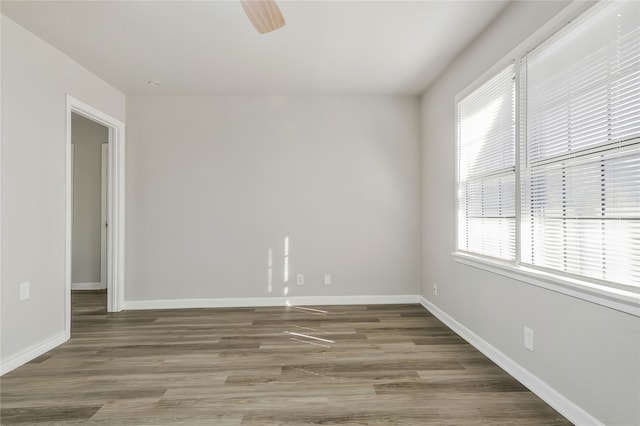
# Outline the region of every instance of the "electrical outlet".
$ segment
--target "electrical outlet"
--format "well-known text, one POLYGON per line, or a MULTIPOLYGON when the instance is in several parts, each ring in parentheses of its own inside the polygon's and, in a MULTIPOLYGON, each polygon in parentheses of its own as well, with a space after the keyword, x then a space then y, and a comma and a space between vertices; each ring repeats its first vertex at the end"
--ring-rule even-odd
POLYGON ((534 334, 533 330, 529 329, 528 327, 524 327, 524 347, 529 350, 533 352, 534 350, 534 334))
POLYGON ((435 282, 434 281, 432 289, 433 295, 438 295, 438 284, 435 282))
POLYGON ((304 275, 302 274, 297 274, 297 285, 303 285, 304 283, 304 275))
POLYGON ((324 285, 331 285, 332 279, 331 274, 324 274, 324 285))
POLYGON ((24 283, 21 283, 19 289, 20 287, 19 300, 21 301, 26 300, 30 298, 30 282, 23 282, 24 283))

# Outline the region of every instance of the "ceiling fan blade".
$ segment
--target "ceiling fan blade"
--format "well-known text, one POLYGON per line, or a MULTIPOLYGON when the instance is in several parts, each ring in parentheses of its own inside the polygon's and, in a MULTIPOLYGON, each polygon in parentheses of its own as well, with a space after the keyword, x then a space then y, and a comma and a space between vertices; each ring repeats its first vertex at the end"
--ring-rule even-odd
POLYGON ((260 34, 264 34, 285 26, 285 20, 280 10, 274 0, 240 0, 242 6, 246 14, 253 25, 260 34))

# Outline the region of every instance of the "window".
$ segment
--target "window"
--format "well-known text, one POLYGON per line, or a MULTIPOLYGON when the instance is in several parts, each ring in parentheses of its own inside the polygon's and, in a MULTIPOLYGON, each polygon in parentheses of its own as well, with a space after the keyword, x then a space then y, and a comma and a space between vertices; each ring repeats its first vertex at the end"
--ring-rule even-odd
POLYGON ((457 104, 458 162, 458 245, 460 249, 509 260, 515 260, 515 82, 514 68, 512 64, 457 104))
POLYGON ((514 127, 515 108, 511 106, 511 121, 495 118, 491 111, 497 79, 504 78, 505 70, 457 103, 458 147, 458 250, 513 261, 514 265, 523 265, 594 280, 606 286, 640 288, 640 2, 600 2, 545 42, 519 59, 516 72, 520 87, 516 101, 520 108, 518 138, 507 129, 514 127), (512 163, 504 158, 511 157, 513 151, 520 155, 512 163))

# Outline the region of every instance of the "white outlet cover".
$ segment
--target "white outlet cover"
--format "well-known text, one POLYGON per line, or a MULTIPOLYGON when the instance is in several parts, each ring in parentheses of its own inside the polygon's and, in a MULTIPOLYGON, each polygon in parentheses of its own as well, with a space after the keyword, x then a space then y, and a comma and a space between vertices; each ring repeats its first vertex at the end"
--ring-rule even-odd
POLYGON ((534 340, 534 334, 533 330, 529 329, 528 327, 524 327, 524 344, 525 348, 533 352, 534 350, 534 343, 533 338, 534 340))
POLYGON ((30 297, 30 282, 24 282, 20 284, 20 290, 19 299, 20 301, 29 299, 30 297))
POLYGON ((304 283, 304 275, 302 274, 297 274, 297 278, 296 276, 297 281, 297 285, 303 285, 304 283))
POLYGON ((324 274, 324 285, 331 285, 331 281, 332 279, 331 274, 324 274))

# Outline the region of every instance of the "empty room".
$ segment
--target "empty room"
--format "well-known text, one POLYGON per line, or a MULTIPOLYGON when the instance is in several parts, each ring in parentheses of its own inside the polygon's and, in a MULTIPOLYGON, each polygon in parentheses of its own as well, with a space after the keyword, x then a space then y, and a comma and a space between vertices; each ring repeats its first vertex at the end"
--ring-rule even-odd
POLYGON ((77 425, 640 425, 640 1, 342 1, 242 0, 171 1, 1 1, 0 294, 0 424, 77 425))

